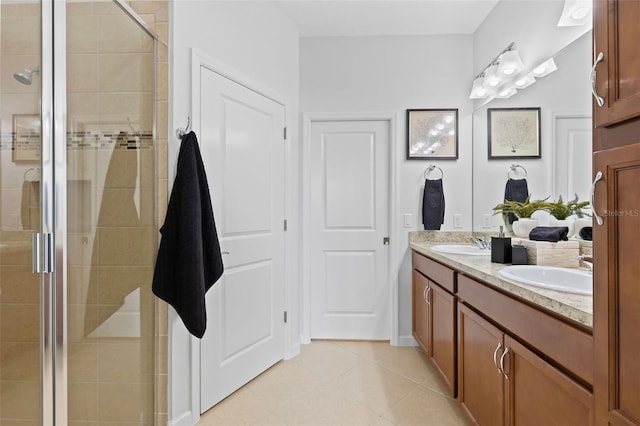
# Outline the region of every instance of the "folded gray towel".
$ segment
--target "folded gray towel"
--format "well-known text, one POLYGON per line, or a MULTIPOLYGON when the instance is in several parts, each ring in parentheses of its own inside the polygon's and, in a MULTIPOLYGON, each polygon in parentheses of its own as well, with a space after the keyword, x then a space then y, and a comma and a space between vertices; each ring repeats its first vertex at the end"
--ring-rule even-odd
POLYGON ((549 242, 568 241, 568 227, 547 227, 543 226, 541 227, 536 227, 532 229, 529 235, 529 239, 533 241, 545 241, 549 242))

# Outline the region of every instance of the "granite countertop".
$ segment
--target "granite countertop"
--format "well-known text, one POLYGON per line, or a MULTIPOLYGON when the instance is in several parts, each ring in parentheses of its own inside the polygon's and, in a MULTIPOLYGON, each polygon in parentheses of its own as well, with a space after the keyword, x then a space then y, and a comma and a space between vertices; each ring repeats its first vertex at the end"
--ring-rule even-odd
POLYGON ((444 243, 468 243, 471 233, 455 232, 445 232, 436 234, 432 232, 415 232, 410 234, 410 247, 416 251, 468 275, 548 310, 552 311, 573 321, 591 328, 593 324, 593 297, 550 290, 522 284, 499 277, 498 271, 508 265, 504 264, 492 263, 489 256, 473 256, 439 253, 431 250, 431 246, 444 243))

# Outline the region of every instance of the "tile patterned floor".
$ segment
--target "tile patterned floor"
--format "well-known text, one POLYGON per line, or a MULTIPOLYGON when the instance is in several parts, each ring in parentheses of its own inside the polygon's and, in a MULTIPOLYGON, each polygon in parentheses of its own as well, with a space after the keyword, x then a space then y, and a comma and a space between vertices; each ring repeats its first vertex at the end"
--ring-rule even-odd
POLYGON ((226 399, 202 415, 199 426, 226 425, 368 425, 462 426, 466 424, 454 399, 448 397, 433 368, 419 349, 408 347, 393 347, 383 342, 314 341, 310 345, 302 345, 301 354, 290 360, 280 362, 226 399))

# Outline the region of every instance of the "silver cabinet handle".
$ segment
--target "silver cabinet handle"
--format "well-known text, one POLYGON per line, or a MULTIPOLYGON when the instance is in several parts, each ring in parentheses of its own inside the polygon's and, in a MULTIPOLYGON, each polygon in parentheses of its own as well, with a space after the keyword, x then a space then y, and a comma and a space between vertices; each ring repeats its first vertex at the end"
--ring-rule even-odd
POLYGON ((426 294, 428 287, 425 287, 423 291, 423 299, 426 303, 427 301, 427 296, 426 294))
POLYGON ((509 352, 509 348, 507 346, 506 348, 502 355, 500 359, 500 369, 503 375, 507 380, 509 379, 509 375, 505 372, 504 365, 504 360, 506 356, 509 352))
POLYGON ((597 224, 602 226, 603 222, 603 221, 602 217, 597 214, 595 204, 595 195, 596 183, 600 180, 602 179, 603 175, 601 171, 598 171, 593 181, 591 188, 591 200, 592 212, 597 224))
POLYGON ((426 300, 427 304, 431 305, 430 297, 431 291, 432 293, 432 288, 430 287, 427 288, 426 296, 426 300))
POLYGON ((494 364, 496 367, 499 373, 503 374, 498 364, 497 356, 498 352, 502 347, 501 342, 498 342, 498 344, 495 350, 494 349, 493 358, 494 364))
POLYGON ((602 61, 604 57, 603 52, 600 52, 597 57, 595 62, 591 70, 590 77, 591 87, 592 93, 595 99, 598 106, 601 107, 604 105, 604 98, 598 95, 596 88, 596 67, 598 63, 602 61))

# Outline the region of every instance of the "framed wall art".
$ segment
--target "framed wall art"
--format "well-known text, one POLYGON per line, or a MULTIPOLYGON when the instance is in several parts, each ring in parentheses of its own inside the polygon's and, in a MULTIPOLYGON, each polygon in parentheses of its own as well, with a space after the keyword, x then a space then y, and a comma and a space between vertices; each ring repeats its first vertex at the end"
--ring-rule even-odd
POLYGON ((540 107, 536 108, 488 108, 488 159, 515 158, 541 158, 540 115, 540 107))
POLYGON ((458 159, 458 109, 407 109, 407 159, 411 160, 426 159, 458 159))
POLYGON ((40 160, 41 142, 41 131, 40 116, 37 114, 13 114, 13 133, 12 156, 12 161, 17 162, 36 162, 40 160))

